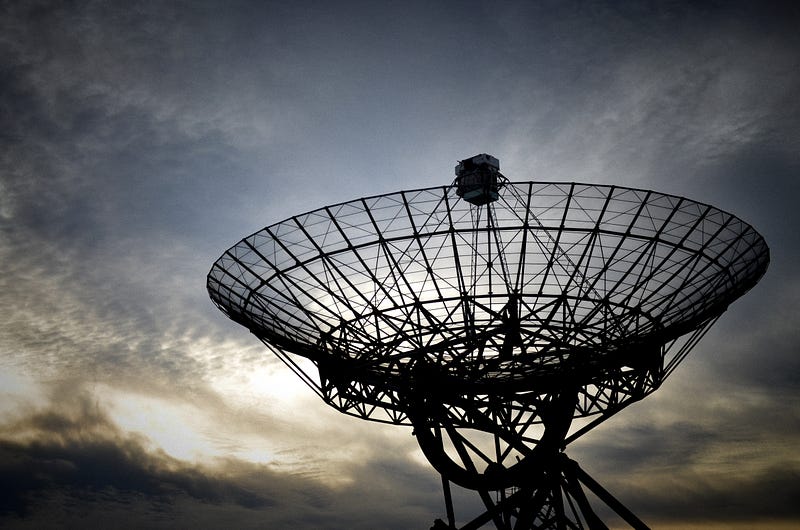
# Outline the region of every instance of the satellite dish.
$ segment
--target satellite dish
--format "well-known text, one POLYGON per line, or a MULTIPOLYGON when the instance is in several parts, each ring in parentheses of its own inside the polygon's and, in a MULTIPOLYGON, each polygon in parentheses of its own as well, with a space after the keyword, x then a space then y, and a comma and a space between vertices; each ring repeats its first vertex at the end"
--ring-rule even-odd
POLYGON ((578 183, 510 182, 500 173, 497 159, 484 153, 458 163, 454 184, 356 199, 291 217, 248 236, 225 252, 209 271, 207 285, 212 301, 230 318, 249 329, 329 405, 346 414, 373 421, 411 426, 424 455, 442 476, 447 522, 436 520, 439 528, 457 528, 449 485, 453 483, 478 492, 487 510, 458 528, 472 530, 492 521, 498 529, 605 527, 586 498, 584 487, 636 529, 648 527, 563 453, 567 445, 615 413, 655 391, 729 305, 755 285, 769 266, 769 249, 761 236, 749 224, 715 207, 680 197, 642 189, 578 183))

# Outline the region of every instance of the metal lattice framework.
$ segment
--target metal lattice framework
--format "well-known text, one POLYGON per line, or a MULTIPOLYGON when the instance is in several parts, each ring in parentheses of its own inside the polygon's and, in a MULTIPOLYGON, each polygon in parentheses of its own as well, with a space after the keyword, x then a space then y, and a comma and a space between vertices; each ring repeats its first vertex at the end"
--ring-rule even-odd
POLYGON ((449 482, 478 491, 486 506, 485 514, 460 528, 475 528, 491 520, 499 528, 602 528, 581 489, 581 482, 636 528, 645 526, 562 453, 565 446, 598 423, 657 389, 730 303, 755 285, 767 268, 770 253, 762 237, 745 222, 717 208, 679 197, 645 190, 574 183, 502 182, 491 203, 476 205, 461 199, 452 185, 358 199, 292 217, 246 237, 223 254, 208 274, 208 289, 214 303, 232 319, 248 328, 330 405, 347 414, 374 421, 412 425, 423 453, 443 476, 449 528, 455 526, 449 482))

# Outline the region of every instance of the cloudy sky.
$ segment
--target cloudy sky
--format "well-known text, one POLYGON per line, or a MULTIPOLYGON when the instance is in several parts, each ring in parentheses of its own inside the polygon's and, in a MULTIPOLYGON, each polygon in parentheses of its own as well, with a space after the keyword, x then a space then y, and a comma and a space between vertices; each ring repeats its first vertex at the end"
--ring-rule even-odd
MULTIPOLYGON (((41 528, 50 525, 141 527, 425 528, 444 513, 439 478, 425 463, 409 430, 347 418, 324 405, 246 331, 226 319, 208 300, 204 279, 214 259, 241 237, 296 213, 357 197, 450 183, 455 161, 483 151, 495 155, 511 180, 583 181, 644 187, 712 203, 752 223, 771 246, 772 264, 762 282, 729 310, 661 389, 577 442, 569 453, 654 528, 790 528, 800 524, 800 220, 800 10, 772 2, 413 2, 93 2, 72 2, 0 1, 0 381, 0 527, 41 528)), ((455 492, 464 514, 477 509, 477 496, 455 492)))

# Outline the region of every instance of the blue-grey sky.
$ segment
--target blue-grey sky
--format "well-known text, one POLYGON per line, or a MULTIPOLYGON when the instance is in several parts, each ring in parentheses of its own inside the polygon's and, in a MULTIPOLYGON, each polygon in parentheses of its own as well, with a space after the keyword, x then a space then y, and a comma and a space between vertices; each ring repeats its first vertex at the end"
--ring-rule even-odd
MULTIPOLYGON (((707 202, 736 214, 765 235, 773 261, 763 281, 728 311, 662 389, 583 438, 569 453, 655 528, 791 528, 800 522, 800 278, 796 270, 800 252, 800 9, 789 2, 125 2, 0 2, 0 399, 0 525, 28 529, 50 525, 140 527, 426 528, 444 514, 439 478, 424 461, 409 430, 359 421, 328 409, 250 335, 214 309, 205 292, 205 276, 216 257, 246 234, 302 211, 358 197, 451 183, 454 161, 482 152, 494 154, 511 180, 580 181, 644 187, 707 202)), ((460 505, 477 509, 477 498, 458 491, 460 505)))

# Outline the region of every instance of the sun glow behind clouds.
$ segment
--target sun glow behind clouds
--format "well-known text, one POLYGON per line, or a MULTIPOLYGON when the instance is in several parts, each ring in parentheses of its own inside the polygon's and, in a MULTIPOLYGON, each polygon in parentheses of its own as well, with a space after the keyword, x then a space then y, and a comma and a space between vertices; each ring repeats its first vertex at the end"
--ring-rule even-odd
MULTIPOLYGON (((295 441, 298 431, 323 432, 336 423, 331 418, 339 414, 324 405, 309 387, 260 344, 237 341, 224 342, 212 350, 201 339, 192 353, 195 360, 210 367, 195 392, 185 388, 183 393, 164 395, 154 392, 124 390, 107 384, 94 384, 91 392, 117 426, 124 431, 144 436, 150 442, 152 450, 160 450, 177 459, 206 464, 233 458, 252 463, 276 465, 289 472, 310 472, 308 455, 326 444, 309 436, 308 447, 295 441)), ((343 461, 349 461, 352 455, 340 455, 343 461)))
POLYGON ((304 394, 313 394, 276 359, 272 359, 260 344, 236 340, 213 344, 206 336, 196 339, 190 355, 200 364, 207 367, 205 375, 194 390, 184 387, 176 393, 170 392, 122 389, 111 384, 92 384, 91 393, 99 404, 106 409, 113 422, 122 430, 144 436, 152 444, 151 448, 160 450, 177 459, 207 464, 217 459, 235 458, 250 462, 267 464, 276 462, 275 453, 281 449, 271 440, 268 426, 275 418, 279 421, 291 418, 292 404, 304 394))
MULTIPOLYGON (((123 430, 142 434, 157 448, 178 459, 197 462, 207 462, 216 458, 236 458, 255 463, 276 463, 275 453, 281 450, 271 439, 267 425, 275 421, 290 422, 296 418, 295 408, 306 395, 316 396, 295 376, 276 362, 255 362, 253 367, 234 370, 219 370, 207 383, 217 398, 210 403, 202 397, 195 399, 191 396, 166 398, 125 391, 99 384, 94 390, 99 401, 106 406, 113 421, 123 430)), ((280 458, 281 464, 293 467, 291 461, 280 458)))
MULTIPOLYGON (((250 400, 282 407, 289 407, 300 399, 313 395, 312 390, 304 384, 302 380, 276 359, 272 362, 265 362, 233 377, 217 381, 215 386, 219 385, 221 390, 226 390, 234 394, 239 394, 240 399, 250 400)), ((266 351, 264 355, 269 355, 266 351)))
POLYGON ((215 456, 219 456, 219 449, 207 438, 199 434, 210 428, 211 418, 202 410, 190 403, 168 400, 162 398, 122 391, 105 385, 98 385, 95 389, 98 400, 104 404, 115 424, 125 431, 142 434, 157 448, 178 459, 190 461, 202 461, 215 456))

